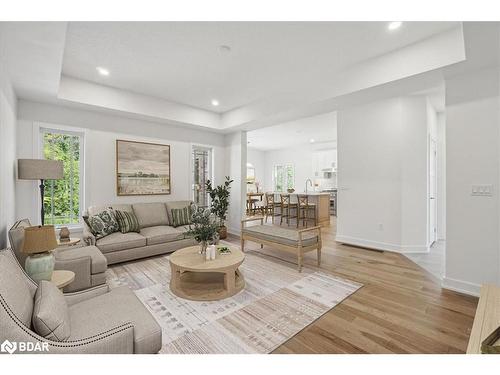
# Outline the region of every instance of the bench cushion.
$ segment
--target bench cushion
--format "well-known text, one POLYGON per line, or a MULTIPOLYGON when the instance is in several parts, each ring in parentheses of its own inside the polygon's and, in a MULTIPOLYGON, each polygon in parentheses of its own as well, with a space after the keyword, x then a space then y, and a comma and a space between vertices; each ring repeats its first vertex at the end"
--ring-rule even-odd
MULTIPOLYGON (((250 235, 256 238, 286 245, 296 247, 298 247, 299 237, 298 231, 296 230, 274 226, 266 225, 255 225, 243 229, 242 233, 250 235)), ((305 246, 310 246, 315 244, 319 241, 316 232, 312 231, 303 233, 302 238, 303 238, 302 245, 305 246)))
POLYGON ((176 228, 169 226, 155 226, 141 229, 140 234, 146 237, 147 245, 151 245, 165 243, 185 239, 183 228, 176 228))

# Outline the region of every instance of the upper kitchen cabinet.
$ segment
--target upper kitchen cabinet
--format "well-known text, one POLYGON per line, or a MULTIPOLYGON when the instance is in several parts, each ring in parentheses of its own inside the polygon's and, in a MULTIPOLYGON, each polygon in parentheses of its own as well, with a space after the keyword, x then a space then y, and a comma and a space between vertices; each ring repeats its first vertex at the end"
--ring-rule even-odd
POLYGON ((336 173, 337 161, 337 154, 336 150, 332 149, 333 150, 326 150, 314 151, 312 159, 314 175, 317 178, 332 178, 327 176, 333 174, 331 173, 336 173))

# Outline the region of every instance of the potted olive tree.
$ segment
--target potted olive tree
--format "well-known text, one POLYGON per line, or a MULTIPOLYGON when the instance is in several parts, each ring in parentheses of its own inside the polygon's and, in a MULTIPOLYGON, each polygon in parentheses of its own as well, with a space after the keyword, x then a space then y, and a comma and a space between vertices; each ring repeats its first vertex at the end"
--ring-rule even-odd
POLYGON ((225 221, 227 217, 227 213, 229 205, 229 201, 231 185, 232 181, 228 175, 225 180, 224 184, 213 187, 212 183, 209 179, 206 183, 207 191, 211 199, 211 211, 215 214, 219 221, 219 235, 220 239, 225 239, 227 236, 227 228, 225 225, 225 221))
POLYGON ((219 225, 219 221, 210 208, 203 208, 192 204, 190 208, 192 213, 191 219, 191 223, 187 232, 185 232, 186 235, 194 238, 200 245, 200 254, 204 255, 206 251, 208 244, 216 241, 218 235, 219 225))

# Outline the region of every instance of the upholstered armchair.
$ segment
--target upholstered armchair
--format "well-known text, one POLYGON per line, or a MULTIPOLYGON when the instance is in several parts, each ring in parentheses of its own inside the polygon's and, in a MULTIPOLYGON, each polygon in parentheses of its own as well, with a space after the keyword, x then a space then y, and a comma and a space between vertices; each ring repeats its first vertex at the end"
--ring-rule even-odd
MULTIPOLYGON (((160 350, 162 333, 159 325, 131 290, 126 287, 120 287, 110 290, 106 284, 78 292, 63 294, 49 282, 42 282, 39 286, 28 277, 20 265, 12 250, 0 250, 0 342, 8 340, 12 343, 32 343, 34 347, 47 347, 49 354, 69 353, 73 354, 90 353, 156 353, 160 350), (43 337, 39 329, 36 333, 36 323, 31 323, 40 317, 40 303, 45 303, 44 322, 51 321, 52 315, 57 317, 65 316, 66 337, 62 340, 55 340, 52 333, 58 328, 48 331, 44 325, 46 333, 43 337), (36 290, 43 286, 52 291, 51 297, 36 290)), ((60 326, 59 320, 53 320, 60 326)))
MULTIPOLYGON (((83 247, 69 247, 54 250, 55 262, 55 270, 67 270, 75 272, 75 280, 69 285, 64 288, 64 292, 73 292, 104 284, 106 281, 105 273, 107 269, 107 261, 105 257, 97 247, 93 246, 87 246, 83 247)), ((13 227, 9 230, 9 239, 11 247, 20 264, 24 267, 26 255, 22 252, 22 248, 24 240, 24 228, 31 226, 29 219, 24 219, 15 223, 13 227)))

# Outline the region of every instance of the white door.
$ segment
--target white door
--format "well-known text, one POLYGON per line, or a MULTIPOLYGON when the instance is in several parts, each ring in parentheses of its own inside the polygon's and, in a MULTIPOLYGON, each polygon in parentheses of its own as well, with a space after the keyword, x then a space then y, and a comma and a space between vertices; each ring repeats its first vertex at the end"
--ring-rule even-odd
POLYGON ((431 138, 430 142, 429 173, 429 226, 430 244, 432 245, 437 239, 437 145, 435 140, 431 138))

